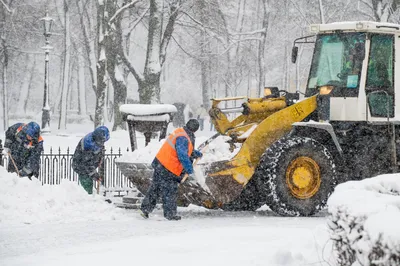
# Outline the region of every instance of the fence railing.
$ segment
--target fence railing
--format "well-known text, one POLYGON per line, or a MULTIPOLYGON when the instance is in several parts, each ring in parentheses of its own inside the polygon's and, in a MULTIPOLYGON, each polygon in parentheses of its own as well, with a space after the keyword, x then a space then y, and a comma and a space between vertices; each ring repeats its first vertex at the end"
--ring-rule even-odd
MULTIPOLYGON (((72 170, 72 158, 73 154, 68 147, 66 152, 62 152, 60 147, 55 152, 51 147, 49 153, 41 153, 40 166, 40 170, 38 179, 44 184, 56 185, 60 183, 62 179, 78 182, 78 175, 72 170)), ((122 156, 121 149, 119 148, 116 153, 111 147, 110 150, 106 150, 101 166, 99 168, 99 174, 103 177, 104 187, 109 188, 132 188, 133 186, 131 182, 124 176, 115 164, 115 160, 122 156)), ((7 167, 9 158, 1 155, 2 151, 2 143, 0 139, 0 165, 7 167)))

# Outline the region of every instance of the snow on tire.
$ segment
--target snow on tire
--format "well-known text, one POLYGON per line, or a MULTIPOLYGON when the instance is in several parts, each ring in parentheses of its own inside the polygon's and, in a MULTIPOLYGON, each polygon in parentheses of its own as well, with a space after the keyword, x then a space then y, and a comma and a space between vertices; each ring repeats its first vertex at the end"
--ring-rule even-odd
POLYGON ((336 171, 333 157, 325 146, 313 139, 304 137, 283 138, 276 142, 268 148, 261 158, 255 173, 255 179, 258 184, 259 190, 262 190, 265 197, 267 205, 275 212, 281 215, 288 216, 309 216, 321 210, 326 204, 328 197, 333 191, 336 184, 336 171))

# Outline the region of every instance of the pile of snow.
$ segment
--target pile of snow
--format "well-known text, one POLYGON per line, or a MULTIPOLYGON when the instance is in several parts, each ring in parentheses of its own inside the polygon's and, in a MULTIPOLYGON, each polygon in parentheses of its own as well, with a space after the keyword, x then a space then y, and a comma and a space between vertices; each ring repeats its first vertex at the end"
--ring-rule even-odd
POLYGON ((338 265, 350 265, 357 261, 361 265, 370 265, 374 260, 375 264, 384 265, 400 265, 400 174, 387 174, 359 181, 353 181, 342 184, 336 187, 334 192, 328 200, 328 206, 329 216, 328 221, 335 249, 338 265))
MULTIPOLYGON (((231 138, 224 136, 219 136, 208 145, 203 151, 203 157, 199 160, 198 164, 207 164, 212 162, 231 159, 240 149, 240 145, 236 143, 236 147, 232 153, 229 149, 231 147, 225 142, 231 138)), ((118 162, 139 163, 151 163, 155 157, 158 151, 161 147, 165 140, 158 141, 153 139, 147 146, 125 154, 121 157, 117 159, 118 162)), ((196 146, 200 145, 208 139, 205 137, 200 137, 196 139, 196 146)))
POLYGON ((66 223, 80 221, 88 221, 111 220, 120 219, 127 216, 123 210, 117 208, 112 204, 107 204, 102 196, 94 195, 88 195, 84 189, 76 183, 67 180, 63 180, 60 185, 42 185, 37 179, 33 178, 32 181, 27 178, 20 178, 15 174, 10 174, 2 167, 0 167, 0 224, 4 225, 19 224, 39 224, 47 222, 66 223))
POLYGON ((158 114, 173 113, 177 112, 177 108, 173 105, 169 104, 125 104, 120 106, 119 110, 123 113, 130 114, 137 116, 142 116, 153 115, 158 114))
POLYGON ((230 138, 231 137, 223 136, 219 136, 214 140, 204 149, 203 153, 203 157, 199 160, 198 164, 206 164, 218 161, 227 160, 229 160, 237 154, 241 147, 241 144, 235 144, 236 147, 234 149, 232 153, 230 150, 230 146, 227 142, 230 138))

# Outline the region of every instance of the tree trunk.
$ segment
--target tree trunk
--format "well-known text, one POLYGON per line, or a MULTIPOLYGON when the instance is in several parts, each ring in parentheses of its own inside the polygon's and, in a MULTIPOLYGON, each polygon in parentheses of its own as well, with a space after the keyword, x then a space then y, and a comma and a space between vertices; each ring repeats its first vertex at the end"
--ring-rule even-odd
POLYGON ((163 14, 163 0, 150 0, 150 14, 148 34, 148 38, 146 59, 144 71, 144 84, 139 84, 139 97, 141 103, 145 103, 160 102, 160 79, 161 71, 160 56, 161 42, 162 30, 161 25, 163 14))
POLYGON ((268 0, 262 0, 263 2, 263 17, 262 28, 264 29, 262 33, 261 34, 261 40, 259 43, 258 55, 259 75, 259 83, 258 85, 259 95, 262 96, 265 83, 265 48, 266 40, 268 25, 269 14, 268 5, 268 0))
POLYGON ((372 6, 374 17, 377 22, 389 22, 390 18, 396 11, 398 7, 398 4, 400 4, 400 1, 396 0, 387 1, 381 0, 372 0, 372 6))
POLYGON ((85 73, 84 62, 84 58, 82 54, 82 49, 79 49, 78 54, 78 65, 77 69, 78 83, 78 99, 79 104, 78 105, 78 109, 79 115, 85 116, 87 111, 86 102, 86 84, 85 73))
POLYGON ((7 130, 9 121, 8 112, 9 108, 8 107, 8 87, 7 80, 8 62, 8 58, 7 43, 6 45, 4 38, 3 41, 3 58, 4 56, 3 63, 3 71, 2 75, 3 83, 2 81, 3 93, 3 119, 4 117, 3 125, 4 131, 7 130))
POLYGON ((160 89, 160 79, 161 73, 157 74, 159 75, 152 75, 151 79, 147 79, 142 82, 138 82, 139 89, 138 87, 139 93, 139 99, 141 104, 146 104, 157 103, 157 97, 154 97, 155 92, 160 89))
POLYGON ((32 88, 33 80, 35 76, 34 77, 34 73, 36 66, 36 58, 34 57, 32 65, 32 67, 29 73, 30 77, 28 81, 28 83, 25 91, 24 94, 23 102, 21 102, 22 106, 22 108, 20 109, 24 110, 24 112, 25 114, 27 110, 27 106, 30 94, 32 88))
POLYGON ((2 79, 2 85, 3 93, 2 97, 3 111, 3 123, 4 131, 7 130, 8 126, 9 119, 8 114, 9 109, 8 104, 8 85, 7 76, 9 59, 7 39, 5 28, 7 21, 8 14, 5 7, 3 6, 1 10, 2 10, 0 25, 1 25, 0 29, 0 33, 1 45, 3 49, 3 56, 2 79))
POLYGON ((104 114, 105 96, 105 92, 107 84, 105 83, 106 78, 106 58, 105 37, 106 29, 108 22, 108 16, 105 12, 105 8, 103 0, 99 0, 99 5, 97 11, 97 21, 98 25, 97 29, 98 33, 98 39, 97 44, 98 50, 97 73, 97 81, 96 102, 94 124, 95 129, 99 126, 104 124, 104 114))
POLYGON ((319 4, 320 18, 322 24, 325 24, 325 19, 323 5, 322 0, 319 0, 319 4))
MULTIPOLYGON (((210 54, 209 47, 207 43, 207 37, 205 29, 203 29, 201 33, 201 35, 202 41, 200 42, 201 62, 201 79, 202 97, 202 101, 204 108, 209 109, 210 105, 210 99, 209 95, 210 89, 210 79, 209 74, 210 60, 209 56, 210 54)), ((206 14, 206 7, 204 2, 200 0, 199 4, 200 10, 200 18, 202 23, 205 24, 207 19, 206 14)))
POLYGON ((70 55, 70 50, 69 48, 71 44, 70 37, 70 18, 68 2, 67 0, 64 0, 64 19, 65 23, 64 32, 64 59, 63 78, 63 82, 61 94, 61 101, 59 122, 58 129, 62 130, 66 130, 67 118, 67 101, 69 81, 70 55))
MULTIPOLYGON (((118 50, 119 44, 123 43, 122 35, 122 31, 121 24, 122 16, 118 16, 114 21, 114 27, 109 27, 107 32, 108 32, 106 39, 106 46, 107 68, 107 73, 111 80, 114 91, 113 104, 113 110, 114 118, 113 131, 119 128, 125 129, 125 124, 119 111, 120 105, 124 104, 126 100, 127 96, 127 89, 126 84, 124 78, 119 69, 118 50)), ((106 4, 107 14, 116 14, 116 8, 115 3, 111 2, 106 4)))
MULTIPOLYGON (((29 73, 22 79, 21 79, 18 85, 19 91, 18 96, 18 100, 16 104, 16 108, 14 108, 20 112, 23 110, 23 112, 26 113, 26 110, 24 110, 24 105, 28 98, 28 89, 30 85, 31 78, 33 74, 32 70, 31 72, 31 67, 29 63, 25 64, 23 69, 23 73, 29 73)), ((25 62, 33 62, 30 57, 27 53, 24 58, 25 62)), ((34 61, 35 60, 35 56, 33 56, 34 61)))
POLYGON ((127 88, 123 77, 117 65, 114 65, 114 70, 110 69, 112 68, 111 63, 109 67, 109 65, 107 65, 107 71, 109 74, 114 90, 114 100, 113 104, 114 122, 113 128, 112 130, 114 131, 118 129, 125 129, 125 123, 122 118, 122 116, 119 110, 120 106, 125 103, 127 95, 127 88))
POLYGON ((78 11, 80 18, 81 29, 83 34, 83 38, 86 55, 89 65, 89 72, 91 80, 92 88, 96 95, 97 91, 97 84, 96 59, 96 55, 94 46, 89 33, 92 29, 91 28, 90 17, 88 17, 87 5, 82 5, 81 0, 76 0, 78 11), (89 30, 86 28, 85 17, 88 25, 89 30))

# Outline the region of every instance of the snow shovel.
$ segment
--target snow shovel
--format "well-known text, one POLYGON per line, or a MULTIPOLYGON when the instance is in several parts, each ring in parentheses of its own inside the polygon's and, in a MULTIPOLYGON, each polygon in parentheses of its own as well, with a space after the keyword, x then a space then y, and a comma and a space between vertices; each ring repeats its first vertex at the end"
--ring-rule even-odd
MULTIPOLYGON (((203 153, 204 151, 208 146, 211 142, 219 136, 220 136, 220 133, 216 133, 210 138, 204 142, 200 145, 199 146, 200 151, 203 153)), ((182 179, 181 184, 185 182, 189 175, 186 173, 182 179)), ((193 166, 196 166, 200 158, 198 158, 194 161, 193 166)))
MULTIPOLYGON (((189 174, 186 173, 182 179, 180 183, 181 183, 181 184, 185 182, 189 175, 189 174)), ((197 164, 200 159, 201 158, 197 158, 194 162, 193 165, 193 167, 197 165, 197 164)))
MULTIPOLYGON (((199 147, 202 153, 203 153, 210 143, 220 135, 220 133, 218 133, 214 135, 209 139, 200 145, 199 147)), ((181 183, 184 183, 188 177, 189 175, 186 173, 182 179, 181 183)), ((201 158, 198 158, 194 161, 193 166, 196 166, 198 162, 201 158)))
POLYGON ((10 152, 8 152, 8 155, 12 162, 18 176, 20 177, 20 174, 15 162, 10 152))

